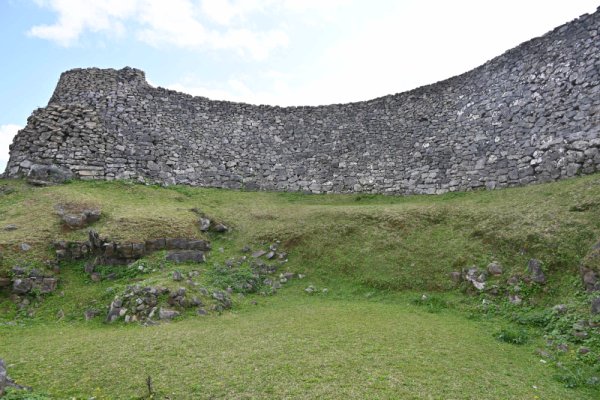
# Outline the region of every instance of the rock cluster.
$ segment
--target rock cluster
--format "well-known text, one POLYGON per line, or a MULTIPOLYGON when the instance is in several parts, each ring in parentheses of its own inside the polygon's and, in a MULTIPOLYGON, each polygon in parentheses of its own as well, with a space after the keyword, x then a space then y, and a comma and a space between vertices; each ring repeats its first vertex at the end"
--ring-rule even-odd
POLYGON ((7 287, 11 289, 13 294, 18 296, 34 294, 46 294, 52 292, 56 289, 59 280, 55 277, 37 269, 28 270, 18 266, 12 267, 12 277, 0 278, 0 288, 7 287))
POLYGON ((414 90, 362 102, 313 107, 272 107, 210 100, 149 86, 142 71, 134 69, 76 69, 63 73, 47 107, 36 110, 14 140, 6 173, 10 177, 26 176, 39 169, 69 171, 81 179, 136 179, 164 184, 185 184, 216 187, 311 192, 426 193, 430 194, 477 188, 493 188, 545 182, 600 170, 600 11, 581 17, 517 47, 465 74, 414 90))
POLYGON ((504 289, 497 284, 503 273, 503 269, 501 264, 495 261, 491 263, 484 269, 474 266, 465 268, 461 271, 454 271, 449 274, 451 279, 456 285, 464 281, 467 285, 467 289, 474 289, 478 292, 486 292, 495 295, 505 294, 510 302, 514 304, 520 304, 523 300, 519 293, 523 285, 540 284, 545 284, 547 280, 543 270, 543 263, 537 259, 530 259, 527 266, 528 275, 513 275, 505 280, 504 289), (495 278, 494 284, 490 285, 490 278, 495 278))
POLYGON ((76 207, 76 205, 68 204, 59 204, 55 206, 56 213, 59 215, 64 226, 73 229, 81 229, 99 220, 101 216, 101 210, 97 208, 76 207))
POLYGON ((94 256, 93 264, 112 265, 127 265, 139 259, 156 251, 167 250, 167 258, 176 262, 185 262, 189 261, 204 262, 204 252, 211 250, 210 242, 204 240, 184 238, 163 238, 148 240, 141 242, 127 242, 123 243, 111 241, 104 238, 100 238, 97 232, 89 230, 89 240, 80 242, 59 241, 54 243, 55 253, 58 260, 76 260, 94 256))
MULTIPOLYGON (((180 315, 183 310, 195 307, 197 315, 206 315, 212 312, 219 313, 232 307, 233 303, 231 297, 232 293, 238 293, 242 296, 248 293, 256 293, 269 294, 274 293, 290 280, 296 278, 296 274, 288 271, 282 272, 277 271, 287 262, 286 253, 277 252, 277 244, 273 244, 268 248, 275 254, 270 260, 266 260, 264 256, 266 252, 257 257, 242 256, 235 258, 228 259, 224 265, 216 264, 212 266, 211 273, 215 282, 228 282, 226 287, 209 288, 198 283, 195 278, 201 275, 199 271, 194 270, 185 274, 177 270, 172 272, 172 280, 182 285, 176 289, 171 289, 164 287, 143 286, 137 285, 128 286, 124 293, 115 297, 109 306, 109 310, 106 319, 107 323, 117 321, 150 323, 160 320, 170 320, 180 315)), ((249 247, 246 252, 250 251, 249 247)))

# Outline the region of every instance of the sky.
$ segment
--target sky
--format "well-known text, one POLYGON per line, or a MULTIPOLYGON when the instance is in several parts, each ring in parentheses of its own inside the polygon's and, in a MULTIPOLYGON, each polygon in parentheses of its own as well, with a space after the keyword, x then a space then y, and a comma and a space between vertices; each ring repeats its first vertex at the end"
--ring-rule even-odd
POLYGON ((119 69, 128 66, 143 69, 150 84, 215 99, 274 105, 316 105, 357 101, 405 91, 451 77, 476 67, 527 40, 540 35, 585 13, 593 13, 600 4, 599 0, 507 0, 499 1, 461 0, 92 0, 0 0, 0 172, 8 160, 8 146, 33 110, 47 105, 61 72, 74 68, 95 67, 119 69))

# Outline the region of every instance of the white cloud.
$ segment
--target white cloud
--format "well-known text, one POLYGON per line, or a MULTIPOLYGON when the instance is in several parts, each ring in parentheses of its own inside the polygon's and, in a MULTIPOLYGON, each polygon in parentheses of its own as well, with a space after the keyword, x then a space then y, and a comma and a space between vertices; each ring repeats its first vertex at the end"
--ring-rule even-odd
MULTIPOLYGON (((435 2, 413 1, 399 2, 383 15, 366 20, 357 16, 353 22, 345 21, 353 26, 312 57, 307 68, 286 70, 286 74, 254 72, 249 76, 233 75, 222 83, 214 82, 209 86, 189 81, 181 81, 172 87, 176 90, 217 98, 259 104, 296 105, 314 105, 364 100, 408 90, 465 72, 525 41, 543 34, 585 12, 594 12, 596 0, 582 1, 576 7, 561 1, 532 1, 508 0, 498 3, 463 0, 435 2), (544 9, 543 19, 538 11, 542 5, 544 9)), ((312 1, 288 0, 289 10, 311 6, 312 1)))
POLYGON ((123 20, 135 11, 137 0, 110 0, 96 1, 62 0, 37 1, 42 6, 49 7, 58 12, 58 21, 51 25, 40 25, 32 27, 27 33, 31 36, 51 40, 66 48, 76 43, 81 34, 85 31, 108 33, 112 35, 120 35, 124 33, 123 20))
POLYGON ((4 171, 9 158, 9 146, 12 142, 13 138, 22 127, 14 124, 8 124, 4 125, 0 125, 0 173, 4 171))
POLYGON ((217 1, 207 0, 200 2, 189 0, 97 0, 93 1, 69 0, 46 0, 37 2, 42 6, 49 8, 59 14, 56 23, 33 26, 28 32, 29 36, 50 40, 66 48, 75 45, 85 33, 89 32, 111 36, 123 36, 128 33, 138 40, 155 47, 172 46, 190 49, 231 50, 242 55, 246 55, 259 60, 265 59, 274 50, 285 46, 290 42, 286 32, 278 28, 261 29, 245 25, 251 13, 261 12, 267 4, 276 2, 240 1, 233 3, 227 0, 217 1), (219 27, 211 29, 205 21, 218 23, 219 27))

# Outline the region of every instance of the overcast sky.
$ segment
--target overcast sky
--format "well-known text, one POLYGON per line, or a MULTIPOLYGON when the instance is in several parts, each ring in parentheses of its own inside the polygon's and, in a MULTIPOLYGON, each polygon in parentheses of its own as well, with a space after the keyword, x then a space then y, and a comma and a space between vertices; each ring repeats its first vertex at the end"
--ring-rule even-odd
POLYGON ((0 172, 8 159, 8 145, 34 109, 47 104, 61 72, 76 67, 120 68, 128 66, 143 69, 150 84, 212 98, 275 105, 312 105, 356 101, 404 91, 465 72, 527 40, 540 35, 585 13, 594 12, 600 3, 596 0, 504 0, 500 2, 468 0, 199 0, 0 0, 0 54, 0 172))

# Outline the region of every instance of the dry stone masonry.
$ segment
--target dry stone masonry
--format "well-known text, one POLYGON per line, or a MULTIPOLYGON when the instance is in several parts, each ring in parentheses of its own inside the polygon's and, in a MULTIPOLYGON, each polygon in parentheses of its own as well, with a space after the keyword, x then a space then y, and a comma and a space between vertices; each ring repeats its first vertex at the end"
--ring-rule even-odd
POLYGON ((555 180, 600 170, 600 11, 595 11, 521 45, 463 75, 414 90, 362 102, 312 107, 280 107, 216 101, 149 86, 142 71, 135 69, 75 69, 63 73, 47 107, 36 110, 14 140, 6 173, 8 177, 25 176, 38 165, 52 166, 83 179, 135 179, 156 183, 284 191, 394 193, 443 193, 448 191, 504 187, 555 180))

